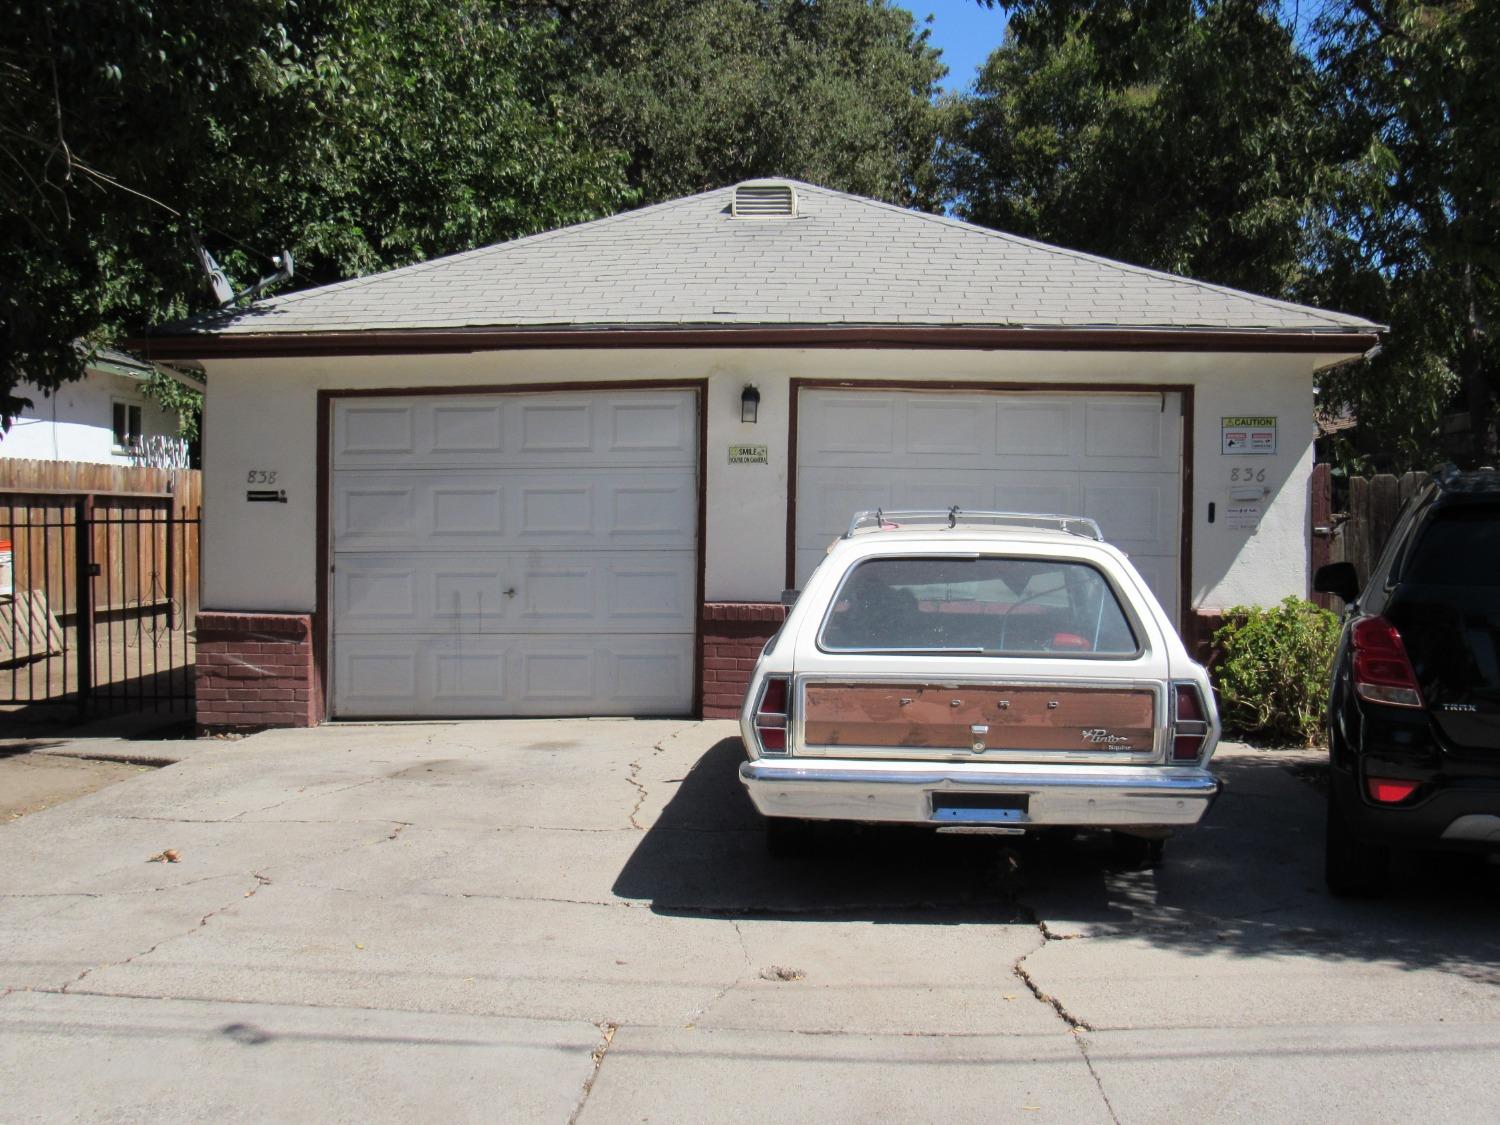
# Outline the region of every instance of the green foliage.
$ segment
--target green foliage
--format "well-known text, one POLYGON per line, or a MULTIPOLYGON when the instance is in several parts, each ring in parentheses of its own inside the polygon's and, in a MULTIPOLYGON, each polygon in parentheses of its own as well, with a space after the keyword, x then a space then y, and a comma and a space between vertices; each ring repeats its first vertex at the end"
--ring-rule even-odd
MULTIPOLYGON (((1500 26, 1493 0, 1329 0, 1313 23, 1294 24, 1296 7, 1267 0, 982 0, 1009 12, 1009 34, 963 102, 943 149, 944 177, 966 218, 1077 248, 1314 305, 1356 312, 1392 326, 1382 354, 1320 377, 1320 400, 1330 412, 1351 406, 1361 421, 1361 443, 1386 469, 1425 468, 1440 456, 1439 423, 1445 412, 1468 411, 1484 434, 1500 390, 1500 342, 1488 328, 1500 317, 1500 82, 1500 26)), ((1491 438, 1458 459, 1491 463, 1498 453, 1491 438)))
POLYGON ((910 205, 939 203, 931 159, 942 111, 932 101, 944 69, 907 12, 880 0, 579 0, 568 3, 482 0, 115 0, 0 0, 8 31, 0 44, 0 421, 7 423, 19 404, 8 392, 23 377, 48 389, 83 373, 78 352, 210 305, 190 236, 196 230, 239 288, 272 270, 268 255, 290 248, 299 286, 330 282, 612 213, 622 208, 759 175, 792 175, 910 205))
POLYGON ((289 247, 298 261, 298 284, 325 282, 615 211, 631 199, 619 153, 598 145, 580 127, 554 22, 505 20, 487 0, 240 0, 228 5, 187 0, 0 0, 8 23, 0 59, 0 415, 15 411, 8 391, 22 377, 49 388, 83 373, 75 341, 87 348, 209 304, 189 233, 194 227, 239 285, 271 271, 267 255, 289 247))
POLYGON ((1214 678, 1227 728, 1313 746, 1321 738, 1326 710, 1329 671, 1341 626, 1336 615, 1300 598, 1288 597, 1277 606, 1266 608, 1239 606, 1226 611, 1227 623, 1214 634, 1214 643, 1223 655, 1214 670, 1214 678))
MULTIPOLYGON (((1438 453, 1432 436, 1441 413, 1467 410, 1475 419, 1474 431, 1486 434, 1500 388, 1500 347, 1488 328, 1500 315, 1500 196, 1495 173, 1500 164, 1500 21, 1490 0, 1342 0, 1327 7, 1316 25, 1320 71, 1325 79, 1322 112, 1334 129, 1357 188, 1339 199, 1334 218, 1324 229, 1314 296, 1343 301, 1357 295, 1365 311, 1391 324, 1390 348, 1376 361, 1328 381, 1324 399, 1352 405, 1377 428, 1396 455, 1394 467, 1427 467, 1438 453)), ((1461 461, 1493 463, 1497 452, 1492 435, 1459 456, 1461 461)))
POLYGON ((785 175, 902 204, 936 209, 941 201, 932 160, 945 110, 934 103, 937 82, 947 71, 908 11, 879 0, 654 0, 624 5, 606 0, 586 0, 569 6, 563 30, 575 47, 588 126, 598 142, 630 153, 630 177, 648 203, 760 176, 785 175))
POLYGON ((964 107, 964 122, 945 151, 945 172, 964 216, 977 222, 1148 266, 1261 292, 1289 293, 1304 275, 1308 230, 1329 190, 1330 171, 1321 160, 1315 69, 1276 18, 1274 5, 1243 3, 1014 3, 1007 41, 990 57, 964 107))
POLYGON ((179 434, 191 443, 199 438, 203 403, 203 393, 194 388, 186 386, 160 371, 154 371, 144 382, 142 388, 145 394, 164 409, 177 414, 179 434))

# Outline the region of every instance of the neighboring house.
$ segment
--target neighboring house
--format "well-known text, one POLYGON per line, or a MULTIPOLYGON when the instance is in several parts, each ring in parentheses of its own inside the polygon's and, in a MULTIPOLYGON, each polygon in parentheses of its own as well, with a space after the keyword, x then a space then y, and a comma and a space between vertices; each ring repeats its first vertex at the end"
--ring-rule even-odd
POLYGON ((205 590, 199 625, 199 717, 205 723, 317 722, 325 717, 733 713, 757 650, 781 620, 780 592, 803 581, 856 509, 965 506, 1091 515, 1129 553, 1191 642, 1227 607, 1306 593, 1314 374, 1374 347, 1381 325, 1111 261, 801 183, 756 181, 167 327, 139 344, 155 358, 207 371, 205 590))
POLYGON ((16 417, 9 431, 0 436, 0 457, 183 469, 189 465, 188 441, 180 435, 176 413, 165 410, 142 392, 142 385, 152 372, 151 366, 126 353, 104 349, 95 354, 82 377, 49 392, 23 381, 14 392, 33 403, 16 417))

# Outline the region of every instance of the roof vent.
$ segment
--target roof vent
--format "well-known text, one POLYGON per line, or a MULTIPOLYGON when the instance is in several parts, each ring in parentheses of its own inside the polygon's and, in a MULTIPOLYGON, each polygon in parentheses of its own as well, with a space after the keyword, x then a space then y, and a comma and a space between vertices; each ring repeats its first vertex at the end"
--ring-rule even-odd
POLYGON ((754 180, 735 185, 731 213, 736 218, 761 217, 797 217, 798 212, 796 191, 790 183, 777 180, 754 180))

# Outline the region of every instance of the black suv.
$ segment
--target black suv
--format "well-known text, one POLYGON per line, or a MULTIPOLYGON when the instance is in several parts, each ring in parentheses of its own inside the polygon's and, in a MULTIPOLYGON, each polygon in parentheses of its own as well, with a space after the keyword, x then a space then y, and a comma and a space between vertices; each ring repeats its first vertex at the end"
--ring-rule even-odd
POLYGON ((1339 562, 1318 569, 1313 586, 1349 603, 1332 671, 1326 879, 1335 894, 1376 894, 1384 887, 1392 848, 1463 850, 1500 854, 1500 472, 1462 473, 1448 466, 1404 507, 1363 592, 1359 590, 1353 565, 1339 562))

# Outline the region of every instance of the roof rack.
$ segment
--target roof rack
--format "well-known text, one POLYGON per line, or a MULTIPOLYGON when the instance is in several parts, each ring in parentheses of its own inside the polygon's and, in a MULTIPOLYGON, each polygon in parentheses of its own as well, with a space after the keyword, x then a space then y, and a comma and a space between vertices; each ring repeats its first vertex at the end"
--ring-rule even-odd
POLYGON ((881 509, 860 511, 854 515, 844 536, 848 539, 858 532, 910 526, 937 525, 953 529, 960 524, 1014 525, 1050 528, 1103 542, 1103 536, 1097 523, 1091 518, 1067 515, 962 509, 956 505, 947 509, 894 510, 888 512, 881 509))

